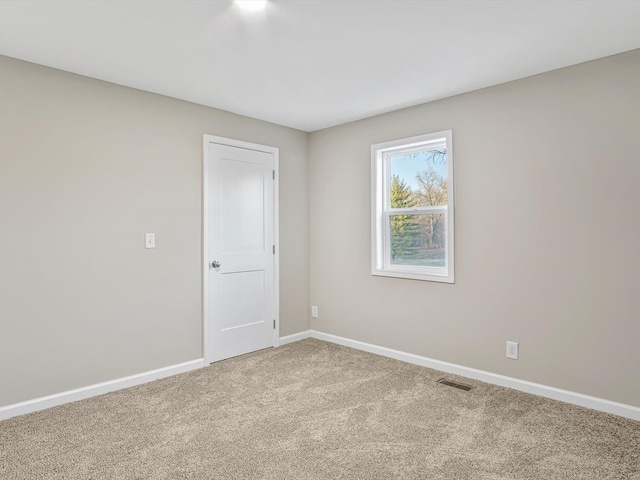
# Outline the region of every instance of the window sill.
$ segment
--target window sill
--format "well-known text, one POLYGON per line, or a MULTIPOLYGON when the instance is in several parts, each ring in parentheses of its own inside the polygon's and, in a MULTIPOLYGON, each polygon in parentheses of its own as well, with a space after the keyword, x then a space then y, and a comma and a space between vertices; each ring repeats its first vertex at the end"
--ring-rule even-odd
POLYGON ((455 284, 453 274, 445 274, 425 273, 413 272, 398 270, 391 270, 373 269, 371 273, 374 276, 394 277, 397 278, 444 283, 455 284))

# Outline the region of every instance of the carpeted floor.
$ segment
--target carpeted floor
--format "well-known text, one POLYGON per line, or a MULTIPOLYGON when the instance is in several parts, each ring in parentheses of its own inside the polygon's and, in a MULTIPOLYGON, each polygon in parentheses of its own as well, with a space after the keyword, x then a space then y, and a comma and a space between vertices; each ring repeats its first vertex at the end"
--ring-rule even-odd
POLYGON ((312 339, 221 362, 189 373, 40 412, 0 422, 0 478, 13 480, 32 479, 321 479, 544 479, 628 479, 640 474, 640 423, 475 381, 457 378, 475 386, 469 393, 435 383, 442 373, 312 339))

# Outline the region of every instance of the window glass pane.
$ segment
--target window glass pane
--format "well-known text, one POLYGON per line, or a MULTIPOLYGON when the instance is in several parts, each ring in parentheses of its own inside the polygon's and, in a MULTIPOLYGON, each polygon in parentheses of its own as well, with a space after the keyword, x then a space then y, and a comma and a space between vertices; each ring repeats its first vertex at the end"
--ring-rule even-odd
POLYGON ((399 154, 390 156, 390 208, 405 208, 427 206, 447 206, 447 159, 446 148, 430 150, 399 154))
POLYGON ((390 242, 391 246, 390 261, 391 265, 405 265, 435 267, 446 267, 445 214, 421 214, 419 215, 393 215, 389 217, 390 225, 390 242))

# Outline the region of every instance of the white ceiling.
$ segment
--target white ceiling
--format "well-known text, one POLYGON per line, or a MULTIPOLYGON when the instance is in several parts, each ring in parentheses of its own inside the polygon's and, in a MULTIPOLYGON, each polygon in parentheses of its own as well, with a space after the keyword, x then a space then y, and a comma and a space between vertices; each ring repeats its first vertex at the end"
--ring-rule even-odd
POLYGON ((640 47, 640 1, 356 1, 270 1, 263 13, 246 13, 230 1, 0 1, 0 54, 202 104, 309 131, 461 93, 640 47))

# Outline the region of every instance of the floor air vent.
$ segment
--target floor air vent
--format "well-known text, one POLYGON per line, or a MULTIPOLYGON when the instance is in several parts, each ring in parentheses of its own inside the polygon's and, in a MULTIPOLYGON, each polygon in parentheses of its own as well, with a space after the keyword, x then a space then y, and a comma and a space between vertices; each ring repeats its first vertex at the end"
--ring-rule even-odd
POLYGON ((469 391, 473 389, 474 387, 464 384, 453 381, 446 378, 442 378, 437 381, 437 383, 456 388, 465 391, 469 391))

